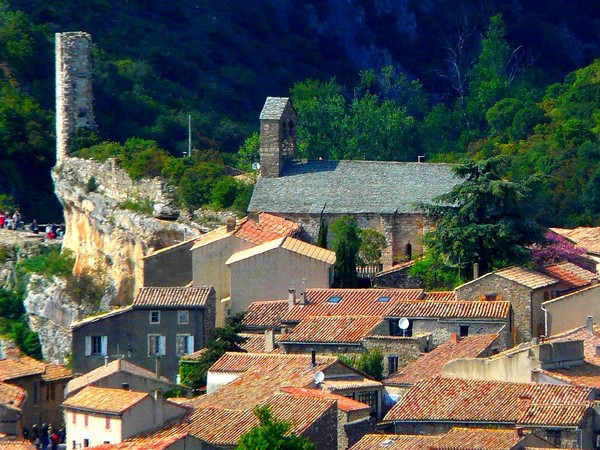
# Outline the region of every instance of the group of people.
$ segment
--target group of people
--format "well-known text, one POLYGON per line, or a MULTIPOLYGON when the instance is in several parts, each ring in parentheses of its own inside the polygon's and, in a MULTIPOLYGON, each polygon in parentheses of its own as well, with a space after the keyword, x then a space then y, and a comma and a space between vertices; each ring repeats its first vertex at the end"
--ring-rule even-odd
POLYGON ((64 428, 59 430, 53 429, 52 425, 43 424, 39 430, 35 423, 32 427, 31 431, 24 427, 23 432, 24 439, 29 439, 34 445, 36 449, 47 450, 51 447, 51 450, 57 450, 60 443, 65 442, 66 436, 64 428))
POLYGON ((22 218, 20 213, 17 209, 12 215, 9 211, 5 212, 0 211, 0 228, 3 228, 15 230, 19 230, 23 228, 22 218))

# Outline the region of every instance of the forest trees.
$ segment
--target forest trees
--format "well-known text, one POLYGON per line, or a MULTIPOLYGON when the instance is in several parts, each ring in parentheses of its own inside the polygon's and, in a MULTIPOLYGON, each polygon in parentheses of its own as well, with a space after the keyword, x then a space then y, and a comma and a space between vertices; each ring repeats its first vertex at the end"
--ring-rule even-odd
MULTIPOLYGON (((443 266, 450 272, 478 263, 482 273, 513 264, 522 264, 528 261, 531 256, 529 245, 544 242, 543 229, 537 223, 524 215, 522 205, 533 181, 531 178, 519 181, 510 181, 506 177, 508 159, 501 157, 494 157, 483 161, 469 161, 455 168, 456 175, 464 181, 456 186, 448 193, 434 199, 434 203, 422 205, 427 214, 437 222, 437 228, 424 236, 424 243, 428 249, 428 261, 421 263, 421 268, 433 261, 437 263, 437 267, 443 266)), ((420 271, 417 263, 419 275, 430 279, 433 274, 431 270, 420 271)))

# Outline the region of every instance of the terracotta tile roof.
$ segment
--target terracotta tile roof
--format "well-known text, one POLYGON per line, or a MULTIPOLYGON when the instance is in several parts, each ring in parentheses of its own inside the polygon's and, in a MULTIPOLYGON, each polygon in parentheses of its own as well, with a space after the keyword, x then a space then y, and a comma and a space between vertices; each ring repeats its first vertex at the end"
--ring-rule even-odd
POLYGON ((150 395, 148 393, 131 391, 122 389, 102 388, 91 386, 87 386, 79 392, 74 395, 63 402, 63 407, 70 409, 91 411, 101 413, 121 414, 137 404, 150 395))
POLYGON ((303 396, 319 398, 327 398, 336 400, 339 409, 345 412, 358 411, 365 410, 370 411, 370 406, 352 399, 318 389, 313 389, 297 387, 284 387, 281 391, 298 396, 303 396))
POLYGON ((595 277, 595 274, 569 262, 565 262, 563 263, 547 266, 540 269, 541 272, 560 281, 564 286, 564 288, 569 290, 576 289, 591 285, 591 279, 595 277))
POLYGON ((102 314, 99 314, 87 317, 79 321, 73 322, 71 325, 71 330, 77 329, 87 324, 97 322, 105 319, 111 317, 123 314, 133 309, 132 305, 128 305, 130 306, 115 309, 102 314))
POLYGON ((4 450, 36 450, 36 448, 32 442, 24 439, 17 436, 5 436, 0 437, 0 448, 4 450))
POLYGON ((439 302, 455 301, 457 300, 456 293, 453 291, 437 291, 432 292, 426 292, 424 300, 429 301, 441 301, 439 302))
POLYGON ((239 348, 240 347, 247 352, 252 353, 265 353, 265 336, 262 334, 258 334, 238 333, 238 335, 246 339, 243 343, 239 344, 239 348))
POLYGON ((281 318, 288 312, 288 300, 273 300, 271 301, 256 301, 250 304, 246 311, 242 324, 246 328, 262 328, 279 327, 281 318))
POLYGON ((66 393, 67 397, 71 393, 98 382, 103 379, 118 373, 127 373, 151 380, 158 380, 167 383, 171 383, 166 377, 162 376, 157 378, 155 373, 134 364, 126 360, 119 358, 105 365, 99 367, 85 374, 73 379, 67 384, 66 393))
POLYGON ((411 385, 424 378, 427 378, 441 374, 443 366, 450 361, 459 358, 473 358, 478 357, 489 348, 499 336, 495 334, 483 334, 459 338, 456 342, 450 340, 442 344, 430 352, 424 354, 395 373, 384 380, 384 384, 389 385, 411 385))
MULTIPOLYGON (((258 424, 258 420, 250 409, 239 408, 237 409, 227 408, 211 405, 199 405, 189 414, 173 423, 166 426, 151 435, 158 438, 175 434, 187 433, 201 440, 216 446, 235 446, 242 435, 258 424)), ((258 404, 267 404, 271 407, 274 417, 291 423, 293 432, 301 434, 331 408, 335 406, 335 399, 315 398, 280 393, 270 396, 263 401, 255 403, 251 408, 258 404)))
MULTIPOLYGON (((311 366, 311 355, 301 354, 258 353, 249 353, 227 352, 217 361, 210 367, 209 372, 242 373, 254 369, 259 369, 263 367, 278 367, 280 366, 306 368, 311 366)), ((331 364, 338 359, 334 356, 327 356, 317 355, 317 366, 331 364)))
POLYGON ((41 375, 45 373, 45 364, 32 358, 28 358, 24 357, 20 358, 17 357, 16 359, 8 358, 0 360, 0 381, 5 381, 36 375, 41 375))
POLYGON ((272 251, 278 248, 283 248, 287 250, 324 263, 331 265, 335 264, 335 252, 317 246, 291 237, 282 237, 256 246, 245 250, 242 250, 232 255, 226 262, 227 266, 243 260, 272 251))
POLYGON ((331 344, 337 343, 352 344, 360 344, 363 337, 367 335, 378 325, 382 322, 382 317, 360 316, 317 316, 304 318, 290 333, 284 334, 280 337, 279 343, 313 343, 320 344, 324 343, 331 344))
POLYGON ((141 287, 133 303, 134 308, 143 307, 171 307, 192 308, 205 306, 213 288, 204 286, 205 287, 141 287))
POLYGON ((596 347, 600 346, 600 325, 594 325, 591 333, 587 331, 586 326, 579 327, 575 329, 545 338, 544 342, 547 343, 581 340, 584 342, 584 357, 587 362, 600 365, 600 357, 596 356, 596 347))
POLYGON ((577 427, 586 412, 581 408, 572 406, 589 404, 593 394, 593 389, 577 386, 505 382, 482 380, 473 380, 439 377, 434 377, 415 384, 395 406, 386 414, 385 421, 428 421, 485 423, 509 423, 515 425, 530 423, 577 427))
POLYGON ((382 270, 376 274, 377 278, 379 276, 385 275, 399 271, 404 270, 411 267, 415 264, 416 260, 410 260, 393 266, 389 268, 382 270))
POLYGON ((577 247, 584 248, 588 253, 595 254, 600 254, 600 227, 579 227, 574 229, 550 228, 550 230, 570 240, 575 243, 577 247))
POLYGON ((104 444, 97 446, 89 447, 89 450, 167 450, 177 443, 186 439, 188 435, 187 433, 183 433, 177 435, 161 437, 161 438, 152 437, 129 440, 113 444, 104 444))
POLYGON ((439 439, 439 436, 419 435, 409 435, 393 434, 389 435, 383 434, 366 434, 355 444, 349 450, 373 450, 377 449, 386 450, 426 450, 439 439))
POLYGON ((17 386, 2 382, 0 382, 0 404, 20 409, 27 398, 27 394, 25 390, 17 386))
POLYGON ((241 221, 234 233, 235 236, 258 245, 278 238, 294 236, 301 231, 301 226, 294 222, 281 217, 266 213, 258 213, 258 222, 254 220, 247 218, 241 221))
POLYGON ((282 322, 298 322, 309 316, 383 316, 397 304, 402 301, 423 299, 425 295, 423 289, 322 289, 309 289, 305 292, 309 303, 305 305, 297 304, 283 317, 282 322), (335 297, 341 298, 338 303, 327 301, 335 297))
POLYGON ((354 377, 349 379, 327 378, 320 385, 323 389, 331 392, 335 391, 352 390, 362 388, 369 388, 378 389, 382 387, 382 383, 365 377, 354 377))
POLYGON ((495 274, 506 279, 510 280, 528 287, 531 289, 537 289, 558 283, 557 280, 549 276, 531 269, 519 266, 514 266, 508 268, 496 271, 495 274))
POLYGON ((400 302, 392 310, 387 313, 386 317, 427 318, 448 318, 483 319, 504 319, 508 317, 510 313, 510 302, 503 301, 415 301, 413 302, 400 302))
POLYGON ((467 428, 461 427, 455 427, 438 438, 429 448, 431 450, 511 450, 524 438, 523 434, 519 435, 519 431, 512 429, 467 428))

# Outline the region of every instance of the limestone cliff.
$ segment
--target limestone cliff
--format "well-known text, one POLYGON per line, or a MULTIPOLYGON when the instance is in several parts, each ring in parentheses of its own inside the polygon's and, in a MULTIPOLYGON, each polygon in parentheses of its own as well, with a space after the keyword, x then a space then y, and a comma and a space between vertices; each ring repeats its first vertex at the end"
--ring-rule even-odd
POLYGON ((56 194, 64 207, 66 231, 62 247, 72 250, 76 256, 75 274, 81 274, 98 267, 106 272, 113 294, 112 304, 122 305, 130 303, 137 289, 143 285, 142 257, 155 250, 198 236, 200 232, 196 227, 182 221, 164 220, 159 217, 177 218, 178 212, 173 206, 171 191, 160 179, 134 181, 111 160, 101 163, 96 161, 67 157, 53 170, 56 194), (153 205, 153 215, 131 210, 146 205, 153 205))

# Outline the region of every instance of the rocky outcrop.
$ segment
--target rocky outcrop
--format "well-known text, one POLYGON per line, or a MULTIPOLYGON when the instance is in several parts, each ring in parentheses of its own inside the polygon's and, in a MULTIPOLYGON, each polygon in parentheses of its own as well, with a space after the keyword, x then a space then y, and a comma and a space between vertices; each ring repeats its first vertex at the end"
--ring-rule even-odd
POLYGON ((72 250, 76 258, 74 273, 80 275, 98 267, 105 271, 114 294, 112 304, 121 305, 130 303, 137 289, 143 285, 143 257, 155 250, 192 238, 200 234, 198 228, 182 221, 163 220, 176 218, 179 214, 172 201, 172 193, 168 186, 158 178, 152 179, 133 180, 110 159, 103 163, 92 160, 67 157, 53 171, 56 193, 64 208, 66 231, 62 247, 72 250), (148 211, 144 212, 136 211, 151 207, 154 216, 148 211))

